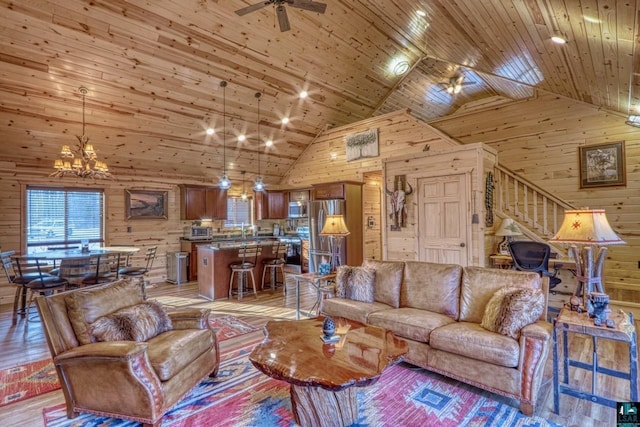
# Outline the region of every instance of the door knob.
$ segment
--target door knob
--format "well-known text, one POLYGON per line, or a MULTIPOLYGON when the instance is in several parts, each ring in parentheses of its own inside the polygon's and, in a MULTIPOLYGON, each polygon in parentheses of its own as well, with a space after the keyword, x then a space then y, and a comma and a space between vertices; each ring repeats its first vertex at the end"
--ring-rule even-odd
POLYGON ((463 241, 462 244, 461 242, 459 246, 464 248, 466 245, 463 241))

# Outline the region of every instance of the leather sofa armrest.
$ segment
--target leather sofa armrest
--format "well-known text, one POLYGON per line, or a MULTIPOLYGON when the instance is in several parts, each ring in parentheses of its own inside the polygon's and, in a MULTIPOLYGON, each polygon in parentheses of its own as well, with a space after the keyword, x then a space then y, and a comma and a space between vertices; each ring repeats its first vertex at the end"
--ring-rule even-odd
POLYGON ((522 337, 528 337, 538 339, 545 341, 551 340, 552 330, 552 326, 550 323, 543 321, 537 321, 533 323, 526 326, 521 329, 521 347, 522 345, 522 337))
POLYGON ((173 325, 173 329, 179 330, 180 329, 205 329, 209 328, 208 318, 211 310, 209 309, 180 309, 178 310, 170 311, 167 313, 171 320, 173 325))
POLYGON ((55 357, 54 361, 67 403, 67 414, 73 414, 80 408, 91 408, 106 414, 148 414, 148 419, 158 419, 163 412, 164 393, 161 382, 150 362, 147 353, 148 343, 129 341, 112 341, 95 343, 79 346, 64 352, 55 357))
POLYGON ((108 342, 101 342, 78 346, 73 348, 58 355, 55 359, 55 363, 63 363, 82 358, 92 358, 90 357, 102 358, 123 359, 130 358, 138 353, 146 351, 147 343, 131 341, 112 341, 108 342))
POLYGON ((521 411, 527 415, 532 415, 536 399, 544 374, 545 365, 551 343, 552 329, 552 325, 547 322, 542 321, 538 321, 522 328, 519 342, 520 346, 520 358, 519 369, 522 375, 521 384, 521 411))

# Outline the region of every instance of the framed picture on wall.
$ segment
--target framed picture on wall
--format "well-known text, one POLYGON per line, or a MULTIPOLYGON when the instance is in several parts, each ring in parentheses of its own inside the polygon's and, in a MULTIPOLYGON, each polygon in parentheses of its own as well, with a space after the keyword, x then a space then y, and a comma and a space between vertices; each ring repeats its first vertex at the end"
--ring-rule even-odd
POLYGON ((615 142, 595 145, 579 146, 580 182, 580 188, 606 187, 609 186, 626 186, 625 155, 625 151, 624 140, 615 142))
POLYGON ((125 210, 127 219, 167 219, 168 203, 168 191, 138 190, 125 190, 125 210))

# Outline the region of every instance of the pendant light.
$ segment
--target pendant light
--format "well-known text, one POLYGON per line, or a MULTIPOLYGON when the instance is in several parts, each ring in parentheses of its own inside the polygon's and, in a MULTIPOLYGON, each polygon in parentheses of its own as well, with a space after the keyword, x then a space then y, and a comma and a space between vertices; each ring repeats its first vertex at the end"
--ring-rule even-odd
POLYGON ((218 184, 220 188, 226 190, 230 188, 231 182, 228 177, 226 171, 226 90, 227 82, 223 80, 220 83, 220 85, 223 89, 223 174, 220 178, 218 184))
POLYGON ((246 192, 245 189, 245 177, 246 171, 241 171, 242 179, 242 190, 241 199, 244 201, 246 201, 248 197, 246 192))
POLYGON ((261 177, 260 164, 261 137, 260 132, 260 106, 261 94, 262 93, 258 92, 254 95, 257 99, 258 105, 258 110, 257 108, 258 114, 258 175, 255 180, 253 188, 255 192, 261 192, 265 189, 262 176, 261 177))

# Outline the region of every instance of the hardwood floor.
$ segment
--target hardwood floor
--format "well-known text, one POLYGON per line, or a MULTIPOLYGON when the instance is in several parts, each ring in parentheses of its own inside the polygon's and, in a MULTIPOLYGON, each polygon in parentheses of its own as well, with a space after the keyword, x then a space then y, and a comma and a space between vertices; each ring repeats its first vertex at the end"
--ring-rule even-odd
MULTIPOLYGON (((269 290, 259 293, 257 298, 250 295, 239 302, 235 300, 210 302, 197 296, 197 286, 194 282, 178 285, 160 283, 152 286, 148 292, 149 297, 168 305, 211 308, 214 315, 230 314, 259 327, 271 319, 295 319, 296 298, 294 285, 289 284, 286 298, 280 289, 273 293, 269 290)), ((0 334, 2 338, 2 350, 0 354, 0 368, 6 368, 49 357, 49 353, 37 314, 32 312, 35 321, 20 319, 17 325, 11 326, 11 307, 3 304, 0 308, 0 334)), ((544 383, 537 402, 535 414, 562 425, 587 427, 592 426, 615 425, 615 410, 584 400, 562 395, 560 399, 560 415, 553 414, 552 369, 551 353, 546 364, 544 383)), ((59 390, 24 401, 0 407, 0 425, 15 426, 43 426, 42 409, 64 403, 63 393, 59 390)), ((625 345, 601 339, 598 354, 601 365, 626 371, 629 365, 628 351, 625 345)), ((629 401, 629 382, 598 375, 598 393, 623 401, 629 401)), ((579 354, 582 361, 591 361, 592 342, 575 334, 570 341, 570 351, 572 355, 579 354)), ((591 375, 583 370, 571 369, 570 383, 588 392, 591 386, 591 375)), ((301 308, 310 309, 315 300, 315 289, 301 286, 301 308)), ((517 406, 515 402, 484 392, 478 391, 485 394, 517 406)), ((220 349, 226 348, 223 340, 220 349)))

